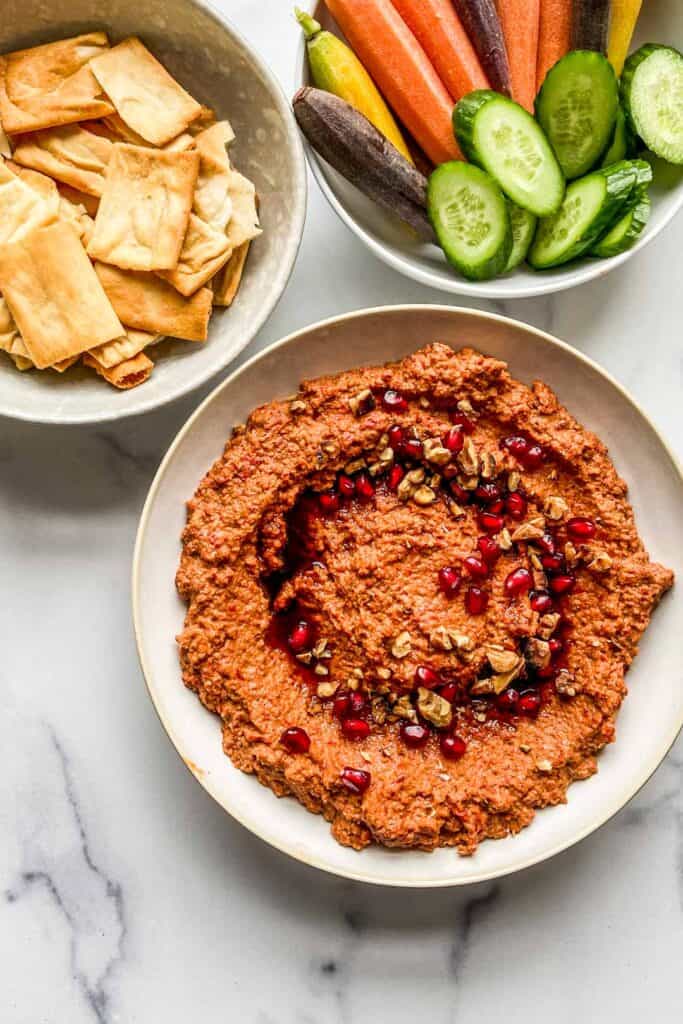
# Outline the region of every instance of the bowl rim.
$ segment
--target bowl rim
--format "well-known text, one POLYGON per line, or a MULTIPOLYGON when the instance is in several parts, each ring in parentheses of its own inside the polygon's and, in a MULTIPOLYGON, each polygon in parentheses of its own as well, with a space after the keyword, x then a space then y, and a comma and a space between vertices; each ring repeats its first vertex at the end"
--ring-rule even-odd
POLYGON ((195 376, 187 375, 176 386, 160 396, 146 399, 142 395, 137 406, 126 409, 108 409, 92 413, 71 412, 64 414, 58 412, 44 413, 39 406, 29 411, 0 408, 0 417, 24 422, 60 426, 72 426, 113 422, 148 413, 161 408, 193 392, 224 371, 253 341, 273 312, 285 292, 294 268, 303 237, 308 203, 308 180, 306 162, 300 133, 284 88, 263 58, 229 18, 222 14, 210 0, 184 0, 190 7, 199 8, 218 24, 249 57, 269 88, 273 100, 287 128, 284 144, 291 152, 295 182, 292 205, 288 219, 292 227, 287 244, 279 258, 269 301, 259 306, 251 326, 234 347, 227 352, 220 366, 212 365, 195 376))
MULTIPOLYGON (((388 245, 374 238, 345 206, 329 183, 323 171, 323 161, 304 139, 304 149, 311 172, 321 192, 334 212, 346 227, 362 241, 379 260, 410 279, 444 293, 476 297, 501 301, 512 301, 558 293, 603 277, 641 251, 669 225, 683 207, 683 180, 680 184, 677 196, 667 216, 654 228, 650 223, 631 249, 612 257, 574 266, 571 262, 564 269, 562 279, 550 281, 542 271, 536 273, 537 283, 517 286, 513 295, 502 291, 497 281, 513 281, 514 275, 483 282, 469 282, 453 269, 453 279, 442 280, 434 271, 417 266, 411 258, 391 251, 388 245)), ((295 80, 297 89, 308 84, 306 73, 306 40, 302 32, 296 53, 295 80)), ((303 6, 307 13, 314 15, 320 0, 308 0, 303 6)))
POLYGON ((143 550, 151 511, 167 471, 178 449, 199 419, 223 391, 231 387, 241 375, 261 360, 297 341, 309 333, 326 329, 346 321, 388 314, 420 313, 426 310, 462 314, 478 319, 524 329, 550 345, 567 352, 607 381, 649 426, 668 458, 672 468, 683 488, 683 466, 654 423, 627 390, 607 371, 591 358, 550 333, 511 317, 472 308, 441 304, 411 303, 362 308, 324 319, 298 329, 271 343, 233 371, 207 395, 182 426, 171 442, 154 476, 142 509, 135 540, 131 571, 131 609, 137 654, 148 695, 164 730, 185 767, 220 807, 242 826, 272 847, 300 862, 335 876, 369 884, 401 888, 446 888, 471 885, 515 874, 545 861, 574 846, 605 825, 635 797, 659 768, 683 729, 683 711, 668 729, 653 758, 643 769, 636 784, 616 795, 608 805, 602 804, 590 823, 574 835, 537 854, 533 854, 513 867, 484 870, 470 877, 427 880, 376 876, 363 872, 360 860, 358 870, 332 866, 322 857, 302 854, 295 843, 287 844, 268 835, 230 807, 203 773, 194 771, 191 759, 183 754, 181 738, 160 705, 145 656, 140 613, 140 590, 143 550))

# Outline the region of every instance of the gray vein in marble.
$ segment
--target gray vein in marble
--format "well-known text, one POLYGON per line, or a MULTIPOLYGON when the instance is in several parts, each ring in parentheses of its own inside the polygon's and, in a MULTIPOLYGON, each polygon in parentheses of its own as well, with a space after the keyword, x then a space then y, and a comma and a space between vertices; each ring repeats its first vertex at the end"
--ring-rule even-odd
POLYGON ((109 987, 113 972, 122 959, 126 933, 124 900, 121 886, 98 867, 92 856, 67 754, 52 728, 48 726, 49 736, 61 770, 64 796, 68 805, 76 834, 78 859, 71 856, 66 863, 52 851, 40 850, 27 839, 25 854, 26 863, 44 860, 46 866, 22 870, 17 882, 4 893, 7 904, 17 903, 34 887, 43 886, 69 928, 70 957, 72 976, 98 1024, 109 1024, 112 1020, 109 987), (93 926, 105 943, 93 942, 93 926), (107 935, 107 916, 110 920, 107 935))
POLYGON ((468 953, 473 929, 484 921, 492 911, 498 900, 501 892, 499 884, 494 884, 482 894, 479 894, 463 903, 459 913, 459 920, 451 943, 449 955, 449 967, 457 983, 461 979, 468 953))

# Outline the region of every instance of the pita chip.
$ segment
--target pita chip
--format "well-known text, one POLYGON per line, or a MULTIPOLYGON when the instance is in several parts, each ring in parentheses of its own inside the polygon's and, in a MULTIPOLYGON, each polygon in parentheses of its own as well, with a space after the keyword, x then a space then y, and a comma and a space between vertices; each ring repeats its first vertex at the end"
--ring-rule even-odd
POLYGON ((163 146, 179 135, 195 120, 201 116, 203 108, 175 81, 138 38, 131 37, 93 59, 89 67, 112 102, 120 118, 135 132, 149 143, 158 146, 163 146))
POLYGON ((136 387, 145 382, 149 377, 153 368, 153 362, 142 352, 137 355, 112 367, 104 367, 91 355, 86 353, 83 358, 84 364, 92 368, 101 376, 116 388, 126 390, 136 387))
POLYGON ((4 131, 0 121, 0 156, 7 158, 11 158, 12 152, 10 143, 4 131))
POLYGON ((105 186, 95 221, 95 229, 87 251, 92 258, 127 269, 148 271, 174 268, 178 262, 188 224, 194 190, 199 168, 199 155, 196 151, 168 152, 138 147, 118 142, 113 147, 108 167, 105 186))
POLYGON ((229 260, 213 281, 212 286, 214 294, 213 302, 214 306, 228 307, 232 304, 239 288, 250 246, 250 242, 245 242, 234 250, 229 260))
POLYGON ((158 342, 163 336, 129 328, 122 337, 90 350, 89 355, 104 368, 111 368, 125 361, 133 358, 149 346, 158 342))
POLYGON ((155 274, 127 271, 102 263, 95 263, 95 270, 104 290, 119 318, 127 327, 156 334, 204 342, 208 333, 208 324, 212 309, 212 291, 207 288, 202 288, 189 298, 182 296, 169 284, 155 274))
POLYGON ((98 197, 102 195, 105 182, 105 172, 114 147, 110 140, 78 125, 69 125, 28 134, 18 139, 13 155, 13 160, 20 165, 39 171, 82 192, 98 197))
POLYGON ((235 248, 257 237, 262 233, 259 223, 255 187, 250 181, 237 171, 232 169, 230 183, 230 196, 232 204, 232 215, 227 227, 226 232, 232 248, 235 248))
MULTIPOLYGON (((107 130, 107 136, 113 141, 127 142, 133 145, 148 146, 152 145, 144 139, 129 127, 118 114, 114 113, 104 119, 102 123, 107 130)), ((194 147, 196 141, 188 132, 184 132, 171 140, 161 148, 172 151, 182 151, 194 147)))
POLYGON ((53 224, 33 230, 20 239, 0 248, 0 288, 33 362, 41 369, 122 335, 124 331, 102 287, 75 229, 66 222, 58 221, 53 224))
POLYGON ((13 135, 105 116, 114 110, 88 65, 91 59, 107 51, 109 46, 106 34, 100 31, 11 53, 0 57, 0 116, 5 132, 13 135))
POLYGON ((61 196, 68 200, 75 206, 83 206, 86 211, 92 219, 96 216, 99 205, 99 198, 74 188, 61 182, 56 183, 61 196))
POLYGON ((225 233, 214 228, 195 215, 191 214, 178 265, 172 270, 158 272, 161 277, 168 281, 184 296, 189 297, 214 276, 223 267, 230 257, 232 250, 228 239, 225 233))
POLYGON ((0 246, 16 241, 36 228, 48 225, 56 219, 56 211, 46 204, 41 195, 13 172, 4 161, 0 161, 0 246))

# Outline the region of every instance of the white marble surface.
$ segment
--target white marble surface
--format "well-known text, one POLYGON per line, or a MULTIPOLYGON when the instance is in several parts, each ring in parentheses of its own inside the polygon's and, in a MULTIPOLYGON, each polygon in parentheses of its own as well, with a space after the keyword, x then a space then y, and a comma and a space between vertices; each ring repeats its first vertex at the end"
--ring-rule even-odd
MULTIPOLYGON (((201 395, 137 421, 94 430, 50 429, 0 420, 0 563, 5 595, 0 627, 2 710, 0 717, 0 1020, 5 1024, 177 1024, 239 1021, 248 1024, 410 1024, 419 1018, 439 1024, 609 1022, 675 1024, 683 1006, 683 741, 679 742, 655 776, 626 810, 580 846, 517 877, 465 891, 405 892, 367 888, 318 874, 269 849, 230 820, 195 783, 174 753, 148 701, 136 659, 129 610, 130 559, 140 506, 162 453, 201 395)), ((682 220, 614 276, 553 299, 529 300, 494 308, 552 331, 601 362, 635 395, 681 456, 683 449, 681 331, 682 220)), ((438 294, 412 284, 375 262, 336 220, 313 189, 302 252, 287 294, 249 352, 312 320, 361 306, 404 301, 446 301, 438 294)), ((289 91, 296 34, 285 0, 223 0, 222 7, 269 59, 289 91)))

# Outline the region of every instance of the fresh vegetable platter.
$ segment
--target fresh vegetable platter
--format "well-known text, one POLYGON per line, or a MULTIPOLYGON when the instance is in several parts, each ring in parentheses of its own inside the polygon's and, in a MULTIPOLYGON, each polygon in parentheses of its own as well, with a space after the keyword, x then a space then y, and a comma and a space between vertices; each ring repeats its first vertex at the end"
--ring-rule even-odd
POLYGON ((328 0, 310 13, 296 11, 305 38, 303 83, 292 104, 300 127, 314 153, 314 171, 337 209, 378 254, 415 278, 453 290, 505 295, 540 294, 599 275, 665 224, 683 203, 683 57, 677 48, 683 41, 683 13, 674 0, 650 8, 629 0, 328 0))

